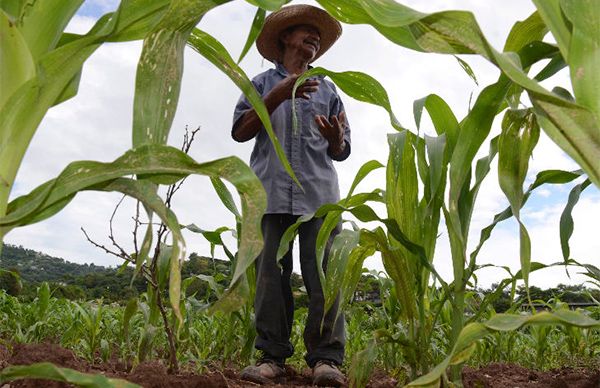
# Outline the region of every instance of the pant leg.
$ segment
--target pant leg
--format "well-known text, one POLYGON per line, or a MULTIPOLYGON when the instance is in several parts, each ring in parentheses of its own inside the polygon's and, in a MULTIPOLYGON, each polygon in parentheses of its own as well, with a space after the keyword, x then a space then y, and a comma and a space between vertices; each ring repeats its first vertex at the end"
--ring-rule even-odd
POLYGON ((290 281, 293 263, 292 258, 292 242, 288 253, 281 259, 279 267, 276 259, 276 255, 281 237, 287 228, 295 221, 296 217, 286 214, 265 214, 262 220, 262 230, 264 242, 263 250, 256 260, 256 273, 255 322, 257 333, 255 344, 256 348, 263 351, 269 357, 284 360, 292 355, 294 350, 290 340, 293 321, 294 304, 290 281))
MULTIPOLYGON (((318 273, 316 258, 316 238, 324 219, 314 219, 302 225, 299 230, 300 244, 300 258, 302 275, 309 298, 309 310, 304 332, 304 340, 307 351, 305 358, 311 368, 320 360, 329 360, 339 365, 343 362, 345 342, 345 321, 343 315, 335 319, 339 304, 339 298, 325 316, 321 331, 321 323, 324 311, 324 297, 318 273)), ((341 228, 339 224, 331 235, 326 245, 323 263, 325 271, 330 248, 334 238, 340 232, 341 228)))

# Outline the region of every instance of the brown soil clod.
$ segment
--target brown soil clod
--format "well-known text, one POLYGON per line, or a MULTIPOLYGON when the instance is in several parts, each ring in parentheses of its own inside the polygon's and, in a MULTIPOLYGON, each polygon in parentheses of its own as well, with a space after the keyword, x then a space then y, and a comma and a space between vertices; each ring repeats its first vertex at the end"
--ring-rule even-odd
POLYGON ((463 370, 462 380, 465 388, 582 388, 600 388, 600 371, 591 369, 565 367, 560 369, 547 371, 533 371, 514 364, 497 363, 493 363, 484 367, 477 369, 466 367, 463 370))
MULTIPOLYGON (((57 345, 44 343, 42 344, 17 344, 13 346, 0 346, 0 369, 10 365, 27 365, 40 362, 51 362, 58 366, 65 367, 88 373, 102 373, 109 377, 124 379, 148 388, 235 388, 258 387, 259 385, 241 380, 237 369, 212 366, 212 372, 199 375, 190 371, 177 374, 169 374, 166 365, 159 361, 144 362, 131 371, 124 363, 113 360, 106 364, 91 365, 75 356, 72 352, 57 345)), ((462 377, 464 388, 600 388, 600 370, 591 368, 565 368, 543 372, 531 370, 514 364, 495 363, 476 369, 465 366, 462 377)), ((280 381, 260 387, 312 387, 312 374, 309 368, 298 371, 288 366, 286 370, 286 376, 280 381)), ((71 386, 63 383, 41 380, 26 379, 10 382, 10 388, 25 387, 38 387, 61 388, 71 386)), ((375 371, 367 385, 368 388, 389 388, 397 386, 398 381, 381 371, 375 371)))

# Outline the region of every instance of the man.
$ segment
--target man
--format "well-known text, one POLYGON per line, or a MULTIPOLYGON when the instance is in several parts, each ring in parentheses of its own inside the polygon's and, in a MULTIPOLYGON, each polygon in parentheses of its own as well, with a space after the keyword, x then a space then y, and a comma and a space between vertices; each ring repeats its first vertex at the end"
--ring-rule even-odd
MULTIPOLYGON (((255 345, 263 354, 256 365, 244 368, 242 378, 260 383, 269 383, 285 375, 284 361, 294 353, 290 338, 293 321, 294 305, 290 281, 292 269, 292 249, 277 263, 276 254, 283 232, 301 216, 312 213, 322 205, 339 201, 338 178, 332 161, 344 161, 350 155, 350 130, 347 124, 343 104, 333 84, 319 77, 305 81, 296 91, 297 130, 293 131, 291 102, 293 85, 299 76, 338 39, 341 33, 341 25, 323 10, 309 5, 287 6, 269 15, 257 40, 257 47, 262 56, 274 63, 276 67, 258 75, 253 80, 253 84, 261 95, 269 112, 274 131, 303 188, 294 183, 282 166, 258 117, 246 99, 242 95, 235 109, 232 136, 236 141, 244 142, 256 138, 250 164, 262 182, 267 194, 268 204, 262 223, 264 247, 256 262, 257 280, 255 307, 257 338, 255 345)), ((300 259, 303 279, 309 296, 309 310, 304 332, 307 363, 312 369, 315 385, 342 386, 346 380, 338 368, 342 364, 344 352, 344 320, 341 315, 336 321, 337 304, 328 312, 323 320, 324 300, 316 262, 316 238, 323 220, 313 219, 299 227, 300 259)), ((339 232, 339 225, 328 241, 325 253, 325 262, 334 236, 339 232)))

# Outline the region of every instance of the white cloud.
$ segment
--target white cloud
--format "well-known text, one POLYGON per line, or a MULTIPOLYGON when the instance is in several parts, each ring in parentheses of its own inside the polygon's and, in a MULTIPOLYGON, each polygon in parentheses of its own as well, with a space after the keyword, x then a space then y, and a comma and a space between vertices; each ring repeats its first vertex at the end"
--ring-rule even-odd
MULTIPOLYGON (((70 161, 83 159, 111 161, 129 148, 136 64, 141 50, 141 42, 102 45, 86 63, 78 97, 50 110, 34 138, 18 176, 13 197, 28 192, 42 182, 56 176, 70 161)), ((414 129, 412 102, 431 93, 437 93, 449 103, 459 120, 468 112, 470 95, 479 93, 483 87, 496 81, 499 73, 494 66, 475 56, 463 56, 477 74, 481 87, 477 87, 451 56, 417 53, 397 46, 379 36, 370 26, 344 25, 344 34, 338 43, 317 64, 335 71, 353 70, 366 72, 382 82, 388 91, 393 109, 403 125, 414 129)), ((199 162, 234 155, 248 161, 252 143, 236 144, 229 136, 233 109, 240 92, 229 79, 198 54, 187 48, 185 58, 185 70, 179 103, 169 143, 178 146, 185 126, 202 126, 191 154, 199 162)), ((116 260, 91 247, 84 239, 78 227, 82 226, 106 245, 107 223, 113 208, 120 197, 116 194, 82 193, 64 211, 47 221, 13 231, 6 238, 7 242, 20 244, 74 261, 117 264, 116 260)), ((353 132, 353 153, 347 161, 337 164, 342 194, 347 192, 357 170, 366 161, 375 159, 385 163, 388 157, 386 134, 392 131, 387 113, 382 108, 357 102, 346 96, 344 100, 353 132)), ((404 3, 425 12, 447 9, 468 9, 473 11, 484 33, 496 48, 500 50, 513 22, 527 17, 533 9, 531 4, 515 0, 506 2, 500 7, 474 0, 433 1, 424 3, 413 0, 404 3)), ((194 177, 187 181, 173 203, 181 224, 194 223, 205 229, 234 224, 233 217, 221 205, 205 177, 194 177)), ((219 39, 236 59, 242 48, 255 10, 249 3, 238 1, 225 4, 208 13, 199 26, 219 39)), ((538 204, 527 211, 534 250, 534 259, 549 263, 560 259, 560 246, 555 244, 558 234, 555 208, 538 204)), ((598 219, 599 197, 591 195, 583 197, 575 212, 576 228, 572 241, 573 256, 586 260, 597 259, 598 246, 591 234, 598 219)), ((472 225, 471 247, 476 243, 481 229, 491 222, 493 215, 508 205, 497 183, 497 166, 495 162, 489 177, 482 187, 472 225)), ((499 227, 481 253, 481 263, 490 262, 518 268, 517 226, 510 221, 499 227)), ((576 165, 546 137, 542 136, 531 163, 530 181, 538 171, 549 168, 575 169, 576 165)), ((450 251, 443 223, 436 262, 444 276, 451 276, 450 251)), ((119 214, 116 230, 119 241, 130 241, 132 205, 128 202, 119 214)), ((252 77, 269 67, 253 47, 241 66, 252 77)), ((385 187, 385 174, 382 169, 366 179, 359 189, 363 191, 385 187)), ((72 32, 85 33, 95 21, 91 17, 76 16, 68 27, 72 32)), ((208 255, 208 244, 196 235, 186 233, 189 250, 208 255)), ((496 281, 498 270, 482 270, 479 280, 483 285, 496 281)), ((560 275, 539 277, 534 275, 531 282, 559 281, 560 275)), ((110 12, 115 2, 97 2, 92 4, 110 12)), ((428 134, 433 131, 430 121, 424 116, 422 130, 428 134)), ((541 196, 548 196, 563 188, 549 188, 541 191, 541 196)), ((369 266, 382 268, 377 259, 370 259, 369 266)), ((566 80, 564 73, 546 85, 566 80)), ((499 133, 498 119, 491 132, 499 133)), ((488 153, 485 145, 480 154, 488 153)))

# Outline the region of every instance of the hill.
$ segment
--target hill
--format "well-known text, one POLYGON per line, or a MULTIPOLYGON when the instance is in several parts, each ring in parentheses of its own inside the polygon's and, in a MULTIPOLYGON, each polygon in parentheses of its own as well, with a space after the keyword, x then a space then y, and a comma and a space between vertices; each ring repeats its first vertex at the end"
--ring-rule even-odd
MULTIPOLYGON (((20 293, 26 298, 33 297, 37 286, 42 282, 48 282, 52 284, 54 295, 74 299, 92 299, 103 298, 109 301, 122 301, 146 291, 146 282, 140 277, 136 277, 132 283, 133 268, 126 268, 123 272, 115 268, 99 266, 92 264, 80 264, 74 263, 20 246, 5 244, 0 259, 0 268, 18 273, 23 283, 22 291, 17 289, 10 284, 11 280, 6 274, 0 277, 0 288, 9 289, 14 293, 20 293)), ((230 262, 222 260, 205 257, 192 253, 184 263, 182 270, 183 278, 199 274, 211 275, 222 274, 218 277, 223 284, 230 272, 230 262)), ((199 284, 191 289, 205 295, 205 284, 199 284)))

